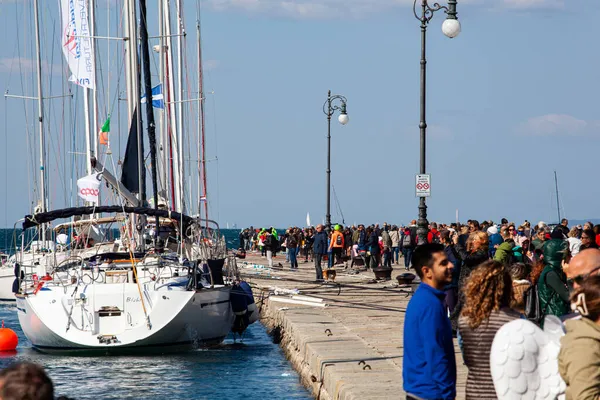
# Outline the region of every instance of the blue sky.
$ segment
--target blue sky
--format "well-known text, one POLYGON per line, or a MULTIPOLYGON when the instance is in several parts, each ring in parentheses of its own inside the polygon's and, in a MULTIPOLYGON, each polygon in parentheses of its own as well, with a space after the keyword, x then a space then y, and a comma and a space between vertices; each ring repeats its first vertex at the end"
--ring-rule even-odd
MULTIPOLYGON (((419 80, 420 28, 412 12, 412 2, 401 0, 317 0, 288 2, 271 0, 206 0, 202 2, 202 30, 207 89, 215 92, 207 98, 208 157, 218 156, 218 162, 210 162, 209 191, 211 214, 222 224, 255 225, 303 225, 307 211, 316 223, 325 215, 326 118, 321 110, 329 89, 348 98, 349 125, 332 124, 332 178, 346 222, 378 222, 405 223, 418 215, 413 180, 419 164, 419 80)), ((451 41, 440 32, 444 14, 438 11, 428 29, 428 136, 427 171, 432 174, 432 197, 427 200, 429 221, 453 221, 458 208, 462 219, 556 220, 553 170, 558 174, 562 214, 573 219, 600 217, 596 201, 600 188, 590 178, 599 141, 600 123, 598 96, 600 57, 595 40, 600 37, 599 12, 592 0, 458 0, 458 11, 463 33, 451 41)), ((6 188, 0 198, 0 224, 8 226, 28 212, 29 178, 23 159, 27 150, 23 104, 3 104, 0 146, 0 187, 6 188)), ((0 46, 0 88, 18 92, 14 44, 0 46)), ((0 15, 4 37, 13 39, 17 29, 14 15, 22 0, 0 0, 0 15)), ((187 31, 194 33, 195 2, 188 2, 187 31)), ((50 20, 57 7, 50 1, 45 12, 50 20)), ((341 220, 332 199, 333 220, 341 220)), ((71 183, 53 180, 65 190, 71 183)), ((34 120, 30 118, 29 127, 35 131, 34 120)))

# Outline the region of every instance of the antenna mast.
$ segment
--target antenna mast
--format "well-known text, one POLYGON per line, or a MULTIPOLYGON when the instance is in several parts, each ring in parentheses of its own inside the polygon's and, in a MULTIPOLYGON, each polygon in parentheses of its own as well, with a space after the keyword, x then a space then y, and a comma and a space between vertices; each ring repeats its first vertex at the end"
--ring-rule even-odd
POLYGON ((556 171, 554 171, 555 185, 556 194, 557 206, 558 220, 558 224, 562 223, 561 222, 560 205, 559 200, 559 196, 557 179, 557 175, 556 171))

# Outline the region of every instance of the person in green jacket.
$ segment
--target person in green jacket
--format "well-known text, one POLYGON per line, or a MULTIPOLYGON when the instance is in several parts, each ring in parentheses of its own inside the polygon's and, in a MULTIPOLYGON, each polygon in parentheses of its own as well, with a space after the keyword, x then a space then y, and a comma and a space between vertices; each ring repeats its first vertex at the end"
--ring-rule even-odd
POLYGON ((511 258, 511 254, 515 245, 514 241, 507 226, 501 227, 500 233, 504 241, 498 246, 494 255, 493 259, 505 265, 505 266, 509 266, 511 258))
POLYGON ((565 240, 557 238, 553 238, 543 244, 543 261, 545 266, 537 283, 539 295, 540 306, 543 316, 550 315, 561 317, 569 312, 569 291, 566 282, 566 276, 562 269, 562 262, 564 253, 568 246, 565 240))

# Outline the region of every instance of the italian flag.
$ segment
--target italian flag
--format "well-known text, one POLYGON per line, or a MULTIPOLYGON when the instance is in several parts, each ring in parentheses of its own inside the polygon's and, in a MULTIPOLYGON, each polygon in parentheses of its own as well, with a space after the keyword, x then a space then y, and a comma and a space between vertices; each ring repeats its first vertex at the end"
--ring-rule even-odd
POLYGON ((108 145, 108 134, 110 131, 110 115, 108 115, 108 117, 104 123, 99 133, 99 143, 102 145, 108 145))

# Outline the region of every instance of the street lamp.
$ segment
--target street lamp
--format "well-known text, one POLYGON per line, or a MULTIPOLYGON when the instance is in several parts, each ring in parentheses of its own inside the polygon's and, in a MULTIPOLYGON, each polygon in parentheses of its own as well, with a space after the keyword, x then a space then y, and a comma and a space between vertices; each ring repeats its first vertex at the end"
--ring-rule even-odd
POLYGON ((323 106, 323 111, 327 117, 328 126, 327 143, 328 150, 327 151, 327 168, 326 172, 327 176, 326 217, 326 223, 327 231, 329 232, 331 228, 330 199, 330 180, 331 170, 330 166, 331 152, 331 118, 337 109, 340 113, 338 120, 340 124, 345 125, 350 121, 346 111, 347 99, 341 95, 331 95, 331 91, 329 89, 327 100, 323 106), (334 101, 338 101, 341 105, 335 105, 334 101))
MULTIPOLYGON (((448 0, 448 6, 443 6, 438 3, 434 3, 430 6, 428 0, 414 0, 413 7, 414 16, 421 22, 421 58, 420 63, 421 67, 420 72, 420 122, 419 126, 420 130, 420 174, 426 174, 426 129, 427 127, 426 118, 426 33, 428 24, 435 12, 443 9, 448 16, 442 25, 442 31, 447 37, 452 38, 457 37, 461 30, 460 23, 457 18, 456 6, 457 0, 448 0), (421 5, 419 14, 417 3, 420 1, 421 5)), ((418 244, 426 243, 428 230, 427 209, 425 197, 420 197, 418 209, 418 218, 417 227, 418 244)))

